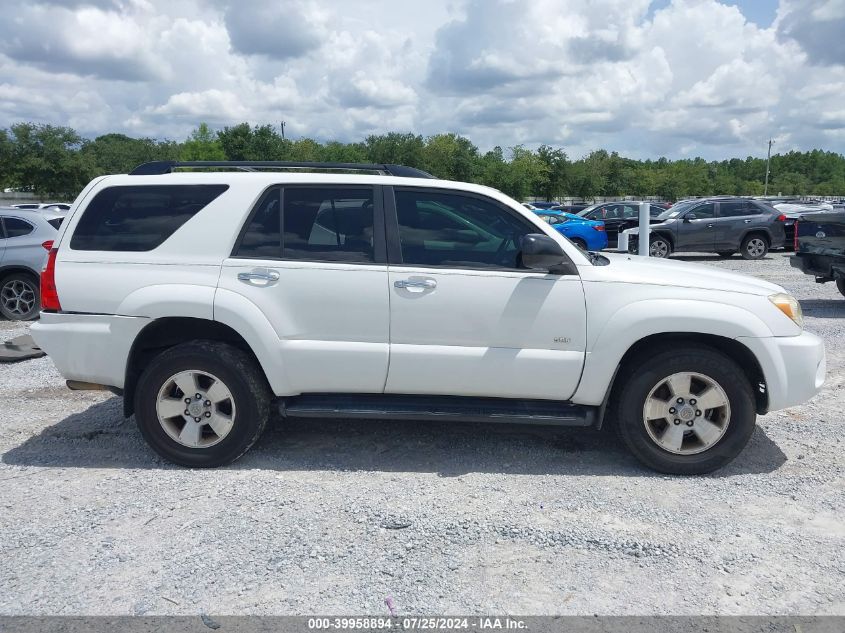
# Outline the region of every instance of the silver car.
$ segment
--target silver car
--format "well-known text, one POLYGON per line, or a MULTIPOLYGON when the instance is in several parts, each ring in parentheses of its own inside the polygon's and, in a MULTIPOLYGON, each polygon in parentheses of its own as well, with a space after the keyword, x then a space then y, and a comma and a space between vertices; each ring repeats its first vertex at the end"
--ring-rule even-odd
POLYGON ((0 315, 10 320, 26 320, 35 318, 40 312, 40 293, 39 286, 40 272, 58 229, 64 218, 59 216, 51 217, 37 211, 0 207, 0 315))

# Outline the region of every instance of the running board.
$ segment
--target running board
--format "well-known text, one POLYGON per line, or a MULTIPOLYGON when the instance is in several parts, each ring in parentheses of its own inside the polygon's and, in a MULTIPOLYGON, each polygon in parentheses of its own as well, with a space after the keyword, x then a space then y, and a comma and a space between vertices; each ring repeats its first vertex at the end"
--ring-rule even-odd
POLYGON ((594 426, 598 418, 599 407, 582 406, 560 401, 440 396, 384 394, 307 394, 283 399, 279 403, 280 414, 285 417, 310 418, 343 418, 409 420, 442 420, 466 422, 489 422, 584 427, 594 426))

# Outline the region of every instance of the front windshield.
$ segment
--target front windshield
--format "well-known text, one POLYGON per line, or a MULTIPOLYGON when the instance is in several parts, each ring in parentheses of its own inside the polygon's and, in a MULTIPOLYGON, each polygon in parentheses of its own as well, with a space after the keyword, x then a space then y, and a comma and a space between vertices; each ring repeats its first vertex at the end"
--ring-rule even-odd
POLYGON ((693 201, 681 202, 676 204, 656 217, 656 219, 661 220, 673 219, 682 213, 697 205, 699 201, 695 200, 693 201))
POLYGON ((603 203, 596 203, 581 210, 576 214, 579 216, 584 217, 594 210, 600 207, 603 203))

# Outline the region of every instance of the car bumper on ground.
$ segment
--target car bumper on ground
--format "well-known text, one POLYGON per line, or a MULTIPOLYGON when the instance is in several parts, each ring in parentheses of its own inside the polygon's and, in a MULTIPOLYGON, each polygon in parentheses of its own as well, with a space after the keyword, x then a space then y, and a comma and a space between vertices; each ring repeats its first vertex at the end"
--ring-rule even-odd
POLYGON ((61 374, 68 380, 106 385, 117 388, 122 388, 131 345, 140 331, 150 322, 149 318, 88 314, 70 314, 41 312, 40 320, 30 327, 31 334, 38 345, 52 360, 61 374))
POLYGON ((737 339, 752 351, 760 363, 765 379, 768 398, 768 411, 775 411, 804 403, 817 394, 824 383, 826 370, 826 357, 822 339, 806 331, 800 335, 791 337, 741 337, 737 339))

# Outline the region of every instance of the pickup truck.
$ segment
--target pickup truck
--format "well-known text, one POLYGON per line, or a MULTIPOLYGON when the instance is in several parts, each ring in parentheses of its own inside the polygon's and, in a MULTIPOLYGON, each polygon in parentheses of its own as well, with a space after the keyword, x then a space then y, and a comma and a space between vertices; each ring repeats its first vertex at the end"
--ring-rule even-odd
POLYGON ((607 419, 641 462, 664 473, 699 474, 720 468, 739 454, 753 433, 757 414, 800 404, 818 393, 826 373, 823 341, 803 329, 799 303, 778 285, 711 267, 618 254, 584 252, 519 202, 487 186, 436 179, 421 171, 397 165, 352 165, 347 163, 159 162, 140 166, 130 174, 99 177, 80 194, 55 240, 42 274, 42 313, 31 333, 74 389, 108 389, 123 396, 125 416, 134 415, 141 434, 155 451, 177 464, 194 467, 221 466, 238 458, 258 439, 274 406, 282 416, 398 420, 500 422, 599 428, 607 419))
POLYGON ((794 245, 795 253, 790 259, 791 265, 807 274, 815 276, 818 283, 834 281, 840 291, 845 297, 845 212, 827 212, 825 213, 804 214, 796 224, 794 245))

